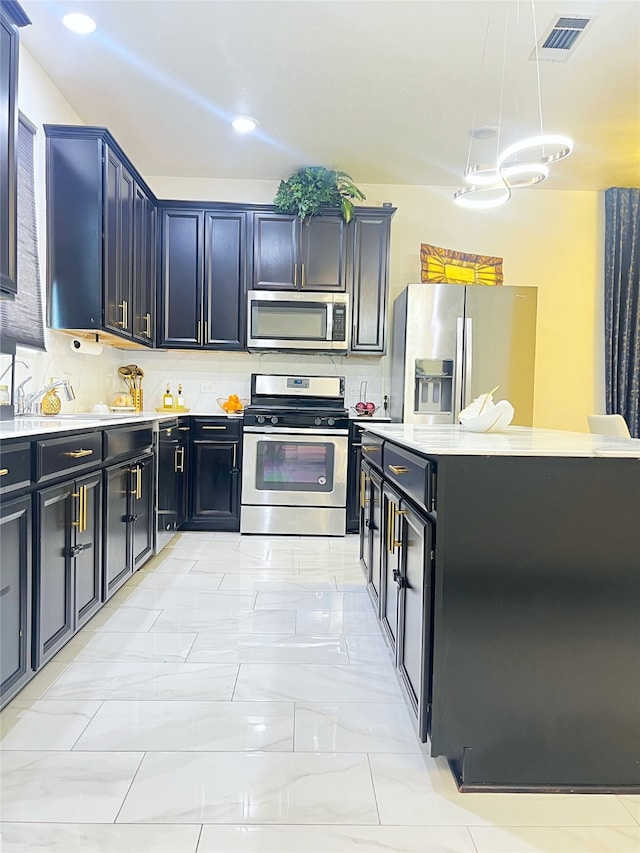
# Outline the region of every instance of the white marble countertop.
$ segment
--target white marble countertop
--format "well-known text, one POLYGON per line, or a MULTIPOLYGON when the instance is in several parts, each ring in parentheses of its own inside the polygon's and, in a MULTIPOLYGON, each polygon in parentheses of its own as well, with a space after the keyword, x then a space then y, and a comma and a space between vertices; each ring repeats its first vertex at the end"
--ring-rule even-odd
POLYGON ((201 412, 176 410, 172 412, 112 413, 99 414, 89 413, 63 413, 57 416, 20 416, 10 421, 0 422, 0 439, 17 438, 25 438, 42 434, 72 432, 135 423, 162 421, 174 417, 188 416, 219 417, 241 419, 243 414, 227 415, 222 412, 201 412))
POLYGON ((444 425, 430 426, 399 423, 388 424, 372 423, 369 431, 388 439, 408 449, 431 455, 475 455, 588 457, 624 457, 640 459, 640 439, 628 439, 574 432, 523 427, 510 427, 499 433, 476 433, 465 431, 460 425, 444 425))

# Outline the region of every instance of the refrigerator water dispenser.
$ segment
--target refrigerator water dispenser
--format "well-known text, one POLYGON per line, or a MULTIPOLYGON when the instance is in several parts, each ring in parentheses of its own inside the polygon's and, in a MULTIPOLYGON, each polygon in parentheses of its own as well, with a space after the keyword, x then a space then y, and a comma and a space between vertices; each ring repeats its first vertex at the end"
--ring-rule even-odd
POLYGON ((415 389, 414 412, 418 414, 441 413, 452 413, 454 360, 415 359, 415 389))

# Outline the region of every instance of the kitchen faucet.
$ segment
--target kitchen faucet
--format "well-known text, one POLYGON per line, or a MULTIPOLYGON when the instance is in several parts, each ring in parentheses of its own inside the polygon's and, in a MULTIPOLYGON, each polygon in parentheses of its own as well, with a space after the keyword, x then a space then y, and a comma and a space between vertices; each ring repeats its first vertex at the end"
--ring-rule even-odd
POLYGON ((66 401, 70 401, 75 399, 75 393, 68 379, 59 379, 51 383, 39 391, 24 396, 24 392, 20 393, 24 384, 30 380, 26 379, 18 388, 18 414, 24 415, 33 413, 33 407, 46 393, 57 388, 62 388, 64 392, 66 401))

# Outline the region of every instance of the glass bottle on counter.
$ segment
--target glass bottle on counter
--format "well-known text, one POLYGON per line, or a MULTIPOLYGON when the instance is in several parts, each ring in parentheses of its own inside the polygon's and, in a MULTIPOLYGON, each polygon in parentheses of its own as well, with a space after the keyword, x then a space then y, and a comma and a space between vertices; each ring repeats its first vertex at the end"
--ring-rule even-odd
POLYGON ((180 409, 184 408, 184 399, 182 386, 183 385, 179 384, 177 393, 176 402, 176 407, 180 409))
POLYGON ((163 396, 163 400, 162 404, 163 408, 168 409, 173 408, 173 396, 171 392, 169 383, 167 383, 166 390, 163 396))

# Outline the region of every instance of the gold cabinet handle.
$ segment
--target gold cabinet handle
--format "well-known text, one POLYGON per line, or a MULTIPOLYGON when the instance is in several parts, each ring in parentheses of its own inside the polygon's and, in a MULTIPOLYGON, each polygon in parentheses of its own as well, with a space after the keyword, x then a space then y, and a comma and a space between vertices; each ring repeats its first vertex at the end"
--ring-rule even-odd
POLYGON ((190 429, 190 427, 178 427, 178 430, 181 431, 189 431, 190 429))
POLYGON ((376 452, 380 450, 381 445, 362 445, 362 451, 371 453, 376 452))
POLYGON ((235 442, 233 445, 233 449, 232 468, 234 469, 236 468, 237 454, 237 445, 235 442))
POLYGON ((304 288, 305 286, 305 265, 303 262, 301 265, 301 287, 304 288))
POLYGON ((370 480, 371 478, 365 475, 364 471, 361 471, 361 475, 360 502, 361 508, 364 508, 366 504, 370 501, 365 498, 366 482, 370 480))
POLYGON ((395 553, 395 548, 402 548, 402 543, 400 540, 396 540, 395 527, 395 516, 401 516, 406 515, 406 510, 401 510, 395 509, 394 505, 393 514, 393 528, 392 549, 392 553, 395 553))
POLYGON ((392 536, 391 532, 392 522, 392 502, 388 500, 387 505, 387 531, 386 529, 387 537, 387 550, 389 553, 393 553, 391 546, 392 536))
POLYGON ((0 469, 0 476, 4 476, 8 474, 9 473, 9 469, 7 468, 4 468, 0 469))
POLYGON ((82 487, 84 493, 83 502, 83 526, 82 530, 86 530, 88 525, 87 518, 88 514, 87 510, 88 502, 87 498, 88 490, 88 486, 82 487))
POLYGON ((78 508, 78 516, 77 520, 72 521, 72 526, 78 527, 80 533, 82 529, 82 488, 81 486, 79 492, 73 492, 72 497, 79 499, 78 508))
POLYGON ((208 341, 209 337, 209 325, 208 321, 204 321, 204 332, 203 345, 206 345, 208 341))
POLYGON ((91 455, 95 452, 91 449, 79 449, 79 450, 67 452, 64 455, 68 456, 75 459, 91 455))
POLYGON ((174 473, 184 473, 184 458, 185 448, 175 448, 174 463, 174 473))
POLYGON ((198 321, 197 326, 197 343, 200 344, 202 343, 201 336, 201 321, 198 321))
POLYGON ((296 287, 297 289, 298 283, 298 265, 296 262, 294 265, 294 287, 296 287))
POLYGON ((142 470, 140 466, 137 466, 136 471, 136 487, 137 491, 136 498, 141 500, 142 496, 142 480, 141 478, 142 470))
POLYGON ((150 313, 146 313, 144 317, 145 329, 144 327, 143 333, 146 337, 151 338, 151 317, 150 313))
POLYGON ((389 470, 398 475, 408 473, 410 472, 410 469, 404 466, 388 465, 389 470))
POLYGON ((204 430, 226 430, 226 426, 217 426, 203 425, 201 428, 204 430))

